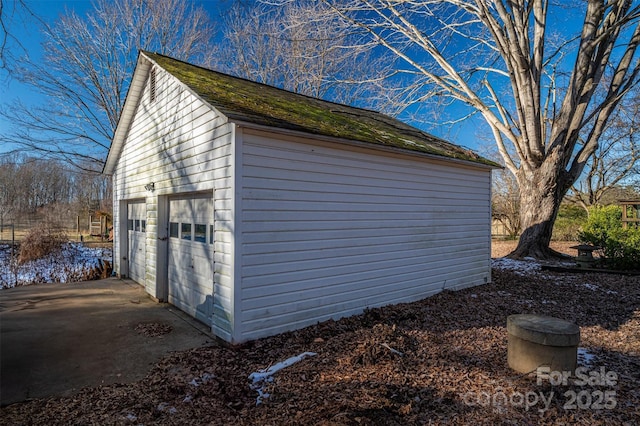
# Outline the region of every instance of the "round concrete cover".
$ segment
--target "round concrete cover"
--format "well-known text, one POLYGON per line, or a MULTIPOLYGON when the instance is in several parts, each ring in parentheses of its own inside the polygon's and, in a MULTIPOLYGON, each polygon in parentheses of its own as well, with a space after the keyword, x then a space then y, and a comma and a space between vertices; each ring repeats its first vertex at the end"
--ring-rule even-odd
POLYGON ((560 319, 551 317, 527 314, 520 314, 518 315, 510 315, 507 319, 507 329, 509 334, 520 338, 527 341, 549 346, 578 346, 580 339, 580 329, 576 324, 560 319))

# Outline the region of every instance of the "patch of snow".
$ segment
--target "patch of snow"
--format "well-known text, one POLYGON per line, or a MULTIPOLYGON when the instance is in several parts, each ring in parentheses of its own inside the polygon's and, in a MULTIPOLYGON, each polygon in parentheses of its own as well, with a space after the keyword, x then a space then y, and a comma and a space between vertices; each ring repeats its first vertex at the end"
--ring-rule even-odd
POLYGON ((602 291, 607 294, 618 294, 618 292, 613 290, 607 290, 603 289, 599 286, 594 284, 586 283, 582 283, 581 285, 592 291, 598 291, 598 290, 602 291))
POLYGON ((589 352, 587 349, 578 347, 577 357, 579 362, 583 365, 587 366, 592 365, 593 360, 595 357, 595 355, 589 352))
POLYGON ((532 272, 539 272, 541 269, 541 264, 536 260, 532 258, 526 258, 523 260, 516 260, 508 258, 502 257, 504 258, 496 258, 491 260, 491 266, 496 269, 512 271, 519 275, 523 276, 528 274, 532 272))
POLYGON ((162 402, 155 408, 158 409, 156 410, 161 412, 166 410, 169 414, 173 414, 177 413, 177 409, 173 406, 170 406, 169 403, 165 402, 162 402))
POLYGON ((64 245, 61 251, 43 258, 17 265, 15 259, 11 259, 11 249, 9 245, 0 245, 0 288, 9 288, 22 285, 57 282, 61 283, 78 281, 82 279, 84 272, 96 267, 101 260, 112 261, 112 249, 88 247, 80 243, 71 242, 64 245))
POLYGON ((215 378, 215 375, 208 373, 205 372, 201 377, 195 378, 190 382, 188 383, 191 385, 195 387, 197 387, 201 385, 201 384, 205 384, 215 378))
POLYGON ((271 395, 264 391, 264 385, 273 382, 273 374, 304 359, 304 358, 317 355, 317 353, 311 352, 305 352, 303 353, 289 358, 272 366, 267 369, 252 373, 248 377, 251 381, 250 388, 258 392, 258 396, 256 400, 256 405, 260 405, 263 399, 267 398, 271 395))

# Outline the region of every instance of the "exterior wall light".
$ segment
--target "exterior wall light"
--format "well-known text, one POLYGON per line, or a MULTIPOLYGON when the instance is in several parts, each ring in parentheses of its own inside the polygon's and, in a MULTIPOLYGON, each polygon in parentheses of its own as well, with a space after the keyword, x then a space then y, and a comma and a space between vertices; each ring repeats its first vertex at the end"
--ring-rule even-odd
POLYGON ((147 184, 144 186, 145 190, 150 191, 148 192, 153 192, 155 189, 155 184, 156 183, 152 182, 148 184, 147 184))

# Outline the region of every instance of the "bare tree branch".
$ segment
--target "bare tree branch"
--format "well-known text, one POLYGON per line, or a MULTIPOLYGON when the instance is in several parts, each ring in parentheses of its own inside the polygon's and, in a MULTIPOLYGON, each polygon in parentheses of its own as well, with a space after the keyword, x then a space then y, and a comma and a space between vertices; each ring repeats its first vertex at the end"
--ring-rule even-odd
POLYGON ((357 103, 362 106, 392 111, 397 103, 393 90, 384 90, 380 87, 395 74, 386 58, 379 58, 373 55, 371 43, 357 44, 349 25, 337 16, 322 2, 306 0, 302 1, 265 1, 249 4, 238 3, 227 15, 224 23, 225 47, 218 58, 218 67, 232 74, 307 95, 345 103, 357 103))
POLYGON ((524 231, 514 256, 547 256, 552 227, 562 198, 584 169, 586 162, 594 153, 610 118, 629 91, 637 85, 639 79, 638 44, 640 40, 640 4, 634 1, 622 0, 557 3, 546 0, 417 0, 400 2, 392 0, 323 0, 341 16, 421 76, 410 90, 416 92, 422 87, 425 93, 436 93, 464 103, 480 113, 491 129, 497 146, 507 168, 514 173, 520 187, 521 221, 524 231), (567 28, 552 28, 548 15, 559 12, 571 15, 582 14, 582 26, 578 36, 567 28))
POLYGON ((94 9, 84 18, 69 10, 52 25, 42 23, 44 56, 40 62, 25 60, 16 71, 16 78, 33 88, 47 99, 46 103, 35 107, 19 102, 4 107, 0 113, 15 125, 14 133, 0 135, 0 141, 16 144, 51 157, 63 158, 76 164, 86 164, 86 160, 94 161, 94 169, 101 169, 124 103, 126 93, 139 50, 152 50, 201 64, 207 64, 214 53, 212 46, 213 28, 204 9, 191 7, 186 0, 96 0, 94 9))
POLYGON ((588 211, 589 207, 602 204, 606 196, 618 186, 631 186, 640 184, 640 106, 638 102, 640 95, 635 89, 634 96, 626 100, 611 116, 606 127, 603 132, 597 148, 589 159, 583 174, 571 188, 572 193, 568 198, 575 202, 588 211))

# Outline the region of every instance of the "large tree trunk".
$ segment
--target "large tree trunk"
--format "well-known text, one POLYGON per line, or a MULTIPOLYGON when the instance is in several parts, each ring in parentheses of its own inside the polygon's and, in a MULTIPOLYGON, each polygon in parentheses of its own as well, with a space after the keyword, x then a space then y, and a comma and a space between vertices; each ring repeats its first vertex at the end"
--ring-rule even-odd
POLYGON ((528 173, 521 170, 517 177, 520 190, 520 218, 522 230, 518 245, 508 257, 515 258, 533 257, 539 259, 545 259, 560 256, 560 254, 550 249, 549 244, 551 240, 553 227, 563 196, 566 191, 560 183, 557 171, 550 164, 545 164, 541 167, 528 173))

